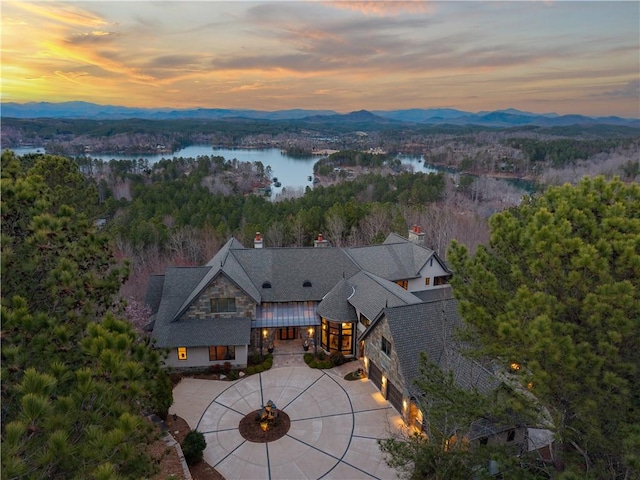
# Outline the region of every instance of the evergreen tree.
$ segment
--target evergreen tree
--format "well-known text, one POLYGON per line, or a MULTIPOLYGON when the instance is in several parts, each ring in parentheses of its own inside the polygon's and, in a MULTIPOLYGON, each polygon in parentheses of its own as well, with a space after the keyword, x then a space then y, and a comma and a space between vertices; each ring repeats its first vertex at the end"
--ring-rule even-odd
POLYGON ((538 198, 528 198, 521 206, 495 215, 490 220, 491 232, 490 247, 480 247, 472 258, 463 246, 453 243, 447 256, 455 271, 452 284, 461 304, 461 314, 474 333, 469 339, 480 353, 489 357, 506 369, 514 365, 521 381, 549 411, 553 418, 556 436, 555 467, 569 478, 638 478, 638 425, 640 420, 640 361, 637 353, 640 346, 640 186, 600 177, 581 181, 577 186, 551 187, 538 198))
POLYGON ((81 210, 88 197, 81 190, 83 185, 76 166, 70 162, 57 163, 55 157, 44 156, 25 172, 15 157, 8 153, 2 156, 2 202, 0 208, 2 223, 2 478, 64 479, 69 478, 142 478, 153 473, 153 464, 145 449, 153 438, 150 424, 142 415, 147 412, 166 413, 171 403, 171 384, 161 368, 161 356, 137 336, 132 326, 108 313, 115 295, 126 276, 126 268, 116 265, 110 253, 108 238, 97 232, 81 210), (49 167, 55 168, 55 175, 44 175, 49 167))

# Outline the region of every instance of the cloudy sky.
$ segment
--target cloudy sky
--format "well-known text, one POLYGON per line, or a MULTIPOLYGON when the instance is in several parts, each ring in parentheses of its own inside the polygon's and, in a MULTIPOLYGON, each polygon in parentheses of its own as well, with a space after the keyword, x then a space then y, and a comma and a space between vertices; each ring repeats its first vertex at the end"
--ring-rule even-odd
POLYGON ((475 112, 513 107, 528 111, 640 117, 640 2, 579 1, 458 1, 436 2, 410 1, 236 1, 232 2, 196 1, 167 2, 133 1, 38 2, 2 0, 2 101, 84 101, 125 106, 186 108, 197 107, 275 110, 292 108, 327 109, 339 111, 449 107, 475 112))

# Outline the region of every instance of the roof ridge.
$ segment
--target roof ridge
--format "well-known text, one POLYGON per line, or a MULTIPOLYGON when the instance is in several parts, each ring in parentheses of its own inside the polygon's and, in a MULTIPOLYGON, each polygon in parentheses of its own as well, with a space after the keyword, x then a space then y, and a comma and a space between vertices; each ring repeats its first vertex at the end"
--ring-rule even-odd
MULTIPOLYGON (((408 293, 413 295, 412 293, 404 289, 393 282, 389 280, 387 280, 372 273, 363 269, 362 273, 370 277, 374 281, 391 294, 400 299, 402 298, 390 289, 390 285, 387 284, 392 284, 402 289, 408 293)), ((421 300, 417 297, 416 298, 417 300, 421 300)), ((410 303, 406 305, 411 305, 410 303)), ((389 308, 394 308, 393 306, 389 308)))
MULTIPOLYGON (((255 282, 251 275, 246 270, 243 263, 234 255, 233 254, 233 258, 239 266, 241 270, 246 276, 254 287, 259 291, 258 287, 255 282)), ((225 263, 226 261, 226 256, 225 258, 225 263)))

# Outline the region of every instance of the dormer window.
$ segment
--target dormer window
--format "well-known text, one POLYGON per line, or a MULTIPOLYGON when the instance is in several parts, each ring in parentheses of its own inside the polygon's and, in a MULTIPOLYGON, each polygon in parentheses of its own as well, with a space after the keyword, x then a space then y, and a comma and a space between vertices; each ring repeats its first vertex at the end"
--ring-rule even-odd
POLYGON ((262 284, 262 288, 265 289, 272 288, 272 286, 270 282, 267 281, 262 284))
POLYGON ((303 287, 306 288, 311 288, 312 286, 311 282, 309 280, 305 280, 303 283, 303 287))

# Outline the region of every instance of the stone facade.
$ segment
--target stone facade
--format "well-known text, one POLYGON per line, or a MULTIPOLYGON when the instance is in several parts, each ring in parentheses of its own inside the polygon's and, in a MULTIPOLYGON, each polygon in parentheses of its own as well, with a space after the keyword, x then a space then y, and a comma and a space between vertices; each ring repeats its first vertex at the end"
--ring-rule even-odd
POLYGON ((183 316, 190 318, 206 319, 219 318, 240 317, 255 318, 255 303, 252 299, 225 276, 221 275, 215 279, 191 305, 183 316), (211 299, 235 298, 235 312, 227 312, 213 313, 211 309, 211 299))
POLYGON ((406 396, 407 392, 404 378, 402 374, 393 339, 386 317, 383 317, 365 339, 365 355, 370 363, 372 362, 381 369, 386 378, 406 396), (389 356, 382 352, 382 339, 383 335, 391 344, 391 351, 389 356))

